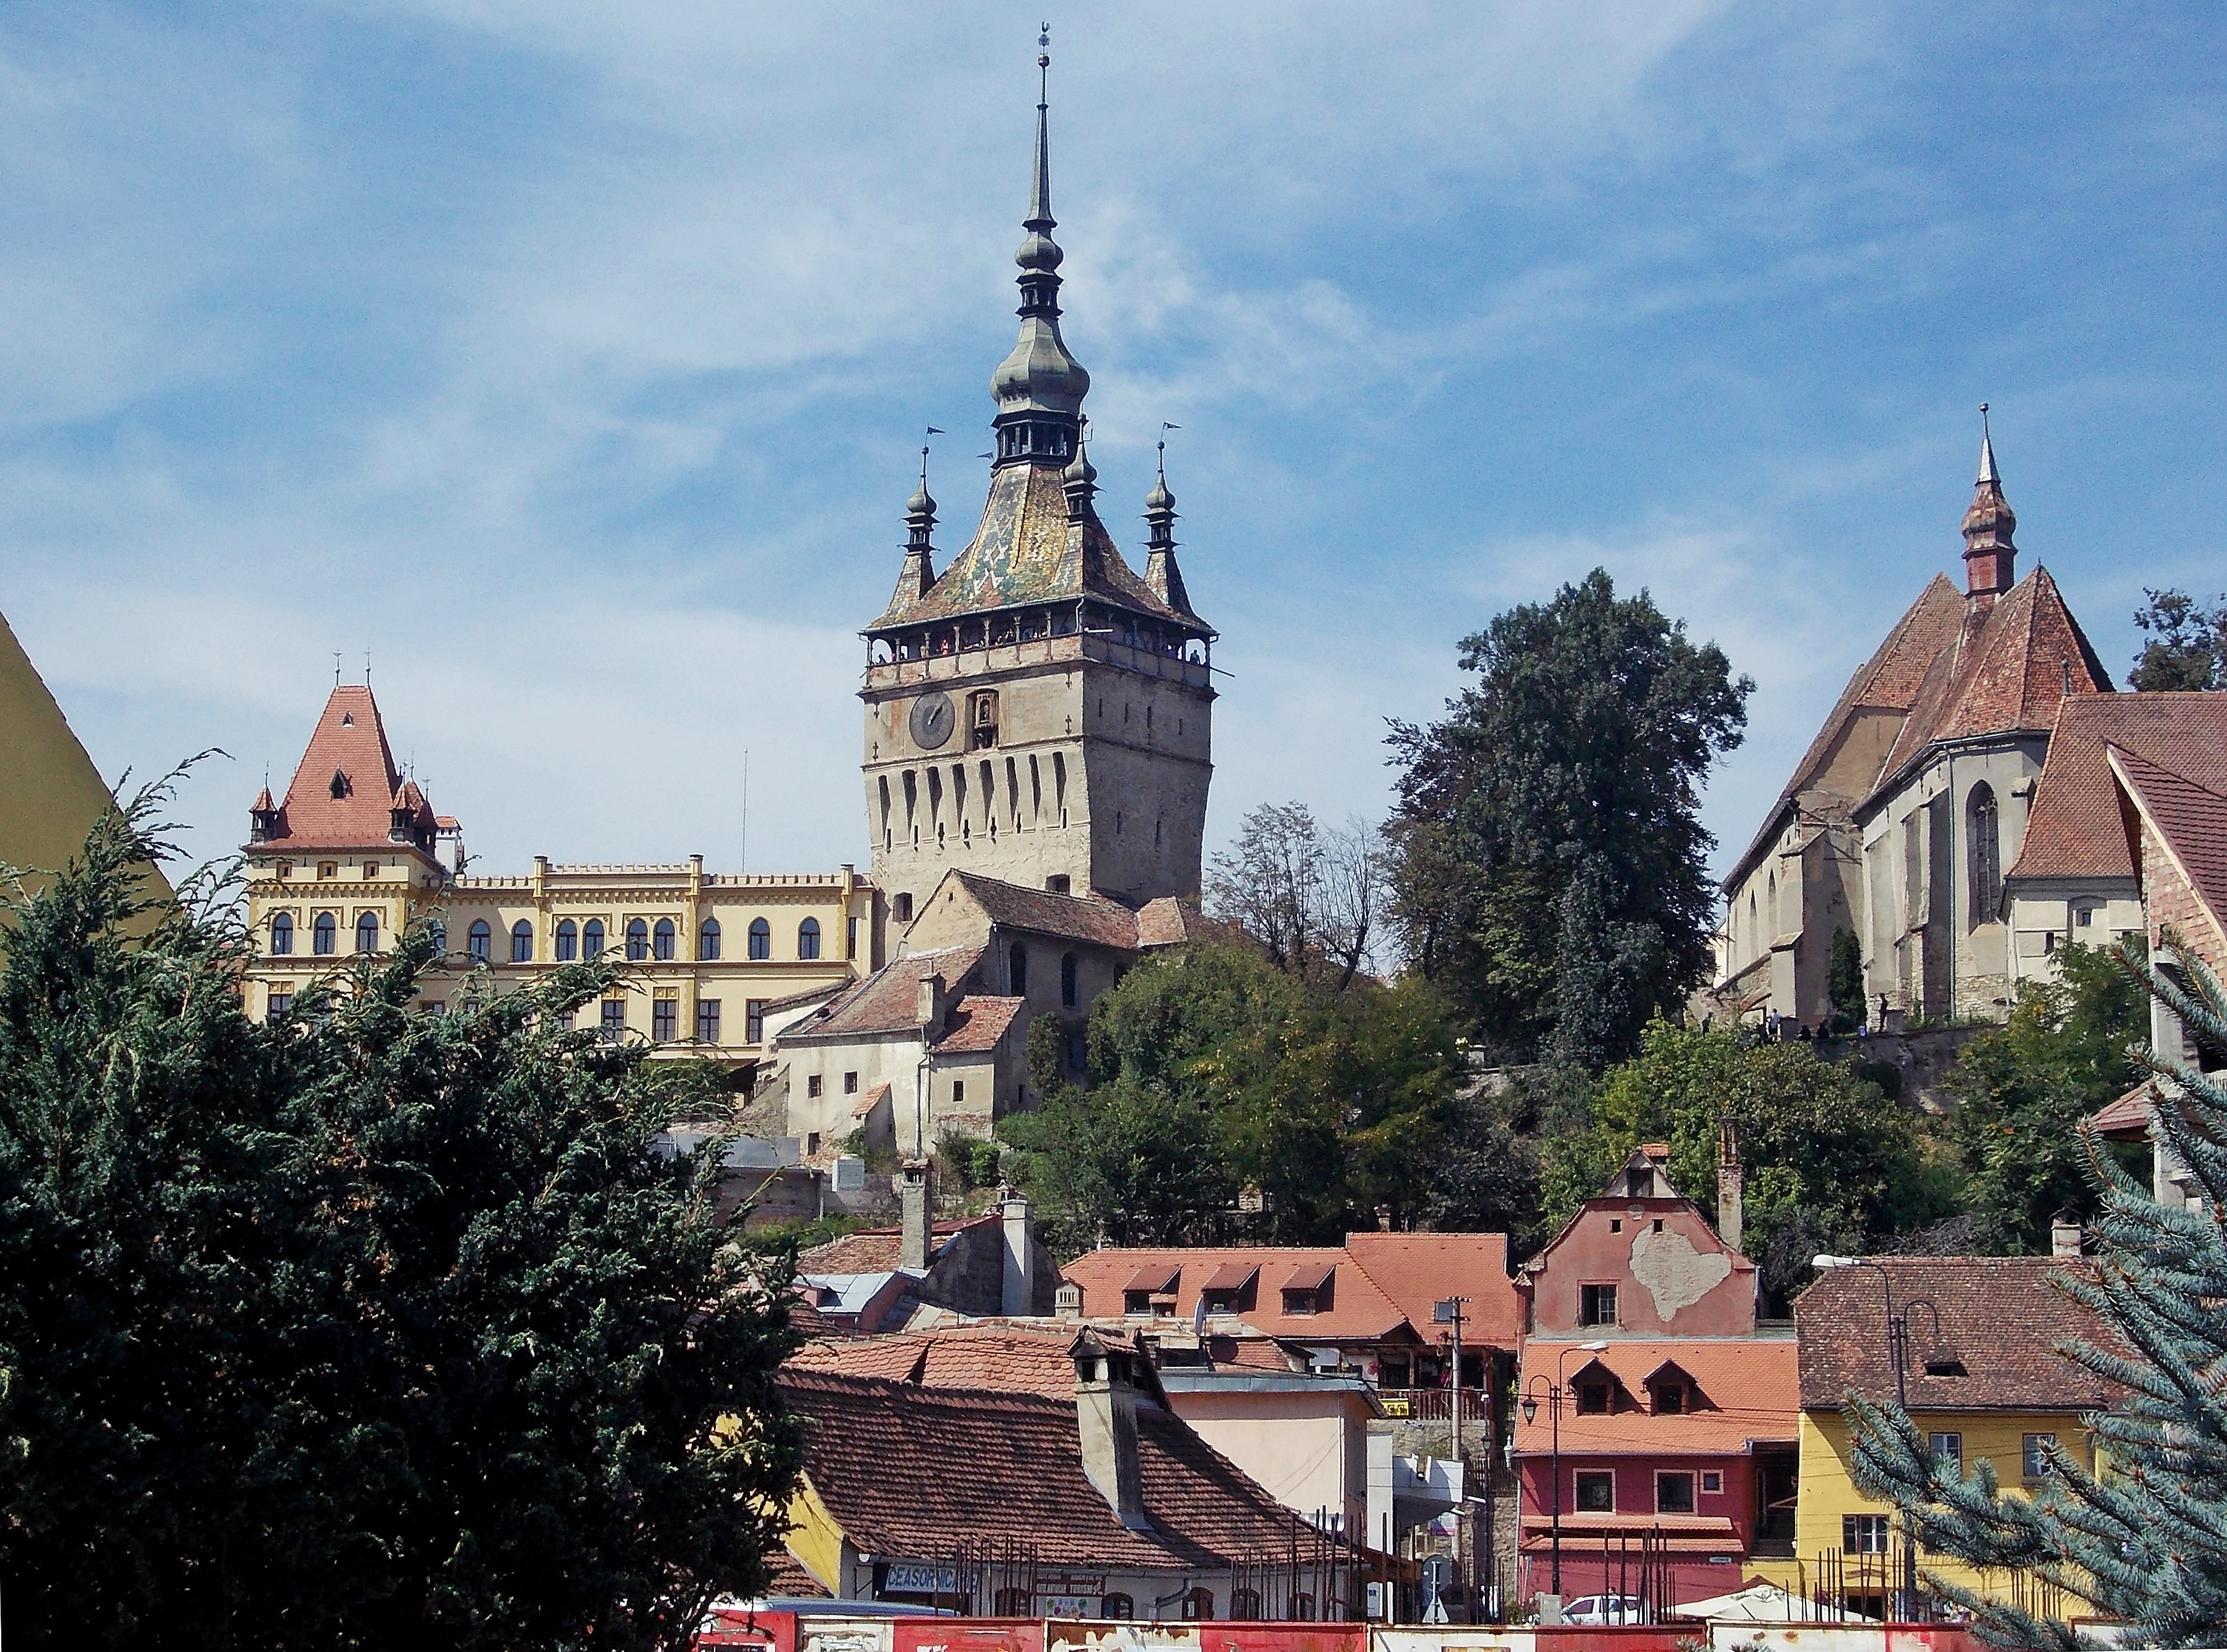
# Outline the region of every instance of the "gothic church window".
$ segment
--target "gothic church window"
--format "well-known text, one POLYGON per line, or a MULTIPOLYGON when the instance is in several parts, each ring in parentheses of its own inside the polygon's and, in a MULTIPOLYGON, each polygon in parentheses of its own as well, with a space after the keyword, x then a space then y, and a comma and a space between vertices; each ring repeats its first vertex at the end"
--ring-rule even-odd
POLYGON ((753 961, 769 960, 770 956, 770 926, 766 919, 762 917, 752 920, 748 930, 748 956, 753 961))
POLYGON ((571 961, 576 959, 577 945, 577 928, 573 920, 566 918, 560 921, 556 928, 554 954, 557 961, 571 961))
POLYGON ((649 954, 649 937, 648 926, 644 920, 637 918, 629 922, 625 932, 625 956, 628 960, 635 962, 647 960, 649 954))
POLYGON ((799 924, 797 956, 801 960, 816 960, 820 957, 821 928, 816 918, 807 917, 799 924))
POLYGON ((1968 800, 1970 871, 1970 925, 1975 928, 1997 920, 2001 896, 2000 825, 1996 799, 1990 786, 1982 781, 1973 788, 1968 800))
POLYGON ((273 956, 287 956, 292 954, 294 947, 294 922, 290 914, 279 913, 271 919, 270 951, 273 956))
POLYGON ((514 923, 511 932, 511 961, 520 963, 533 961, 533 937, 532 924, 527 921, 521 919, 514 923))
POLYGON ((715 961, 720 958, 721 930, 719 923, 716 917, 705 917, 699 927, 699 954, 700 960, 715 961))
MULTIPOLYGON (((489 960, 491 933, 488 924, 483 920, 475 920, 468 930, 468 950, 469 957, 474 963, 485 963, 489 960)), ((365 950, 360 943, 358 950, 365 950)))

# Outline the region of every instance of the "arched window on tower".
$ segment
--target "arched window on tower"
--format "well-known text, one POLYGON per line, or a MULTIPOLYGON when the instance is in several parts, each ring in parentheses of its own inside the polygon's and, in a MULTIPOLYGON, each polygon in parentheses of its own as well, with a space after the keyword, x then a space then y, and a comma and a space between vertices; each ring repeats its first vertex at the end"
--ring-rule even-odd
POLYGON ((371 912, 364 912, 357 919, 355 948, 358 954, 373 954, 378 951, 380 926, 378 915, 371 912))
POLYGON ((766 919, 760 917, 752 920, 748 930, 748 957, 754 961, 769 960, 770 956, 770 924, 766 919))
POLYGON ((582 948, 584 960, 590 961, 599 960, 604 949, 606 934, 604 923, 599 919, 590 919, 584 924, 582 933, 582 948))
POLYGON ((533 934, 532 923, 521 918, 514 923, 511 932, 511 961, 517 963, 531 962, 533 955, 533 934))
POLYGON ((2001 899, 2000 845, 1997 800, 1992 788, 1984 781, 1974 786, 1968 797, 1968 825, 1969 842, 1970 928, 1998 921, 2001 899))
POLYGON ((629 922, 625 932, 625 956, 629 961, 644 961, 649 957, 649 934, 648 923, 643 919, 637 918, 629 922))
POLYGON ((275 915, 271 922, 270 939, 270 954, 275 956, 288 956, 292 954, 294 948, 294 921, 290 915, 284 912, 275 915))
POLYGON ((559 921, 555 930, 554 956, 558 961, 573 961, 577 956, 577 928, 573 920, 567 918, 559 921))
POLYGON ((474 920, 468 931, 468 954, 474 963, 484 964, 489 961, 491 938, 490 926, 483 920, 474 920))
POLYGON ((717 917, 705 917, 699 926, 699 954, 700 960, 715 961, 720 959, 721 929, 717 917))
POLYGON ((797 956, 801 960, 818 960, 820 955, 821 931, 817 918, 807 917, 799 924, 797 950, 797 956))

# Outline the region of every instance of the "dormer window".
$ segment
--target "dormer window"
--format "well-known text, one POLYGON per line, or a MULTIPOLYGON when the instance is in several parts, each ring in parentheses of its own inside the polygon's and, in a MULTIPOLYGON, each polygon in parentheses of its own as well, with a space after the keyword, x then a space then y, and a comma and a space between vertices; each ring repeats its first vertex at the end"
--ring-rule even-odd
POLYGON ((1312 1316, 1330 1310, 1333 1268, 1328 1266, 1312 1265, 1296 1269, 1281 1285, 1282 1311, 1287 1316, 1312 1316))
POLYGON ((1675 1415, 1682 1413, 1687 1410, 1685 1386, 1677 1382, 1663 1382, 1656 1385, 1652 1390, 1653 1409, 1657 1415, 1675 1415))
POLYGON ((1124 1315, 1152 1315, 1164 1310, 1173 1311, 1180 1280, 1180 1265, 1156 1264, 1145 1267, 1132 1276, 1123 1288, 1124 1315))
POLYGON ((1943 1358, 1925 1361, 1924 1367, 1924 1375, 1935 1378, 1963 1378, 1969 1374, 1961 1360, 1950 1356, 1943 1358))
POLYGON ((351 787, 349 780, 344 772, 335 769, 329 784, 330 797, 336 800, 350 795, 351 787))
POLYGON ((1611 1409, 1613 1385, 1605 1380, 1580 1381, 1575 1384, 1577 1412, 1580 1414, 1608 1414, 1611 1409))

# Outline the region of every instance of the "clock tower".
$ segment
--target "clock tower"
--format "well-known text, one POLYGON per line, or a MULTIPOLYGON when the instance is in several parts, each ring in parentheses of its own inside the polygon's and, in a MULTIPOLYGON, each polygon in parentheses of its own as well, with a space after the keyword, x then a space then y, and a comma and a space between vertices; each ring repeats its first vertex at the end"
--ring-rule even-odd
POLYGON ((995 451, 985 509, 973 539, 938 574, 935 505, 923 482, 907 505, 909 536, 897 586, 884 613, 866 628, 864 771, 873 877, 901 926, 952 867, 1014 884, 1080 896, 1095 893, 1134 907, 1158 896, 1198 895, 1210 762, 1212 628, 1192 610, 1175 557, 1174 504, 1163 473, 1145 500, 1146 562, 1141 577, 1126 564, 1099 516, 1081 408, 1090 380, 1060 335, 1060 250, 1050 205, 1046 104, 1040 100, 1027 233, 1018 252, 1020 329, 1017 345, 993 373, 995 451))

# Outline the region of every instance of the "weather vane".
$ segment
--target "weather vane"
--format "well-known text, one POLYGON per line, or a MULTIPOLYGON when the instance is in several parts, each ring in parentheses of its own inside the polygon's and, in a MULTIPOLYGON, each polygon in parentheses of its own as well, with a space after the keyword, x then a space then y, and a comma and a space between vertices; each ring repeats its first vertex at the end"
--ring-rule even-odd
POLYGON ((1040 71, 1040 109, 1048 104, 1049 24, 1046 21, 1040 25, 1038 64, 1040 71))
POLYGON ((335 661, 335 684, 336 688, 341 685, 341 673, 342 650, 335 649, 332 652, 335 661))
MULTIPOLYGON (((928 478, 928 461, 929 455, 929 446, 925 439, 922 450, 921 486, 925 492, 928 478)), ((937 427, 928 426, 925 433, 928 437, 946 433, 937 427)))
MULTIPOLYGON (((1158 443, 1158 448, 1160 457, 1159 469, 1162 481, 1165 482, 1165 454, 1166 443, 1164 435, 1158 443)), ((1160 427, 1163 432, 1179 430, 1184 427, 1175 424, 1163 421, 1160 427)))

